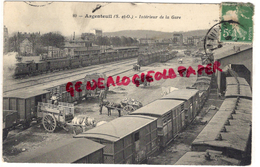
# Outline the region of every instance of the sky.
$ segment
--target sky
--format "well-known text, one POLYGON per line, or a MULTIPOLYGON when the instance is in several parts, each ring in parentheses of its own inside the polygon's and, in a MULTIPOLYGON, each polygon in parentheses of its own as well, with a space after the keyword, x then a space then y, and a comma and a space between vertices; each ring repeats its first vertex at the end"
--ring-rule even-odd
POLYGON ((39 2, 35 5, 44 5, 42 6, 31 6, 27 3, 23 2, 4 2, 4 25, 8 28, 9 34, 19 31, 22 32, 39 32, 44 33, 54 31, 58 31, 66 36, 70 36, 75 32, 77 36, 84 32, 92 32, 96 29, 100 29, 104 32, 111 32, 123 30, 151 30, 167 32, 196 30, 201 29, 209 29, 212 25, 216 23, 219 18, 219 4, 159 4, 137 3, 133 4, 129 3, 100 3, 78 2, 55 2, 46 5, 44 2, 39 2), (97 18, 93 19, 89 18, 85 18, 86 14, 91 15, 111 15, 113 16, 118 14, 119 18, 97 18), (158 16, 157 19, 139 19, 140 15, 147 15, 158 16), (128 15, 135 17, 132 19, 124 19, 120 17, 123 15, 128 15), (98 5, 96 4, 101 4, 101 8, 92 13, 93 9, 98 5), (169 16, 169 19, 158 19, 159 16, 165 16, 165 15, 169 16), (171 19, 172 15, 181 17, 181 19, 171 19), (73 14, 81 15, 84 17, 73 17, 73 14))

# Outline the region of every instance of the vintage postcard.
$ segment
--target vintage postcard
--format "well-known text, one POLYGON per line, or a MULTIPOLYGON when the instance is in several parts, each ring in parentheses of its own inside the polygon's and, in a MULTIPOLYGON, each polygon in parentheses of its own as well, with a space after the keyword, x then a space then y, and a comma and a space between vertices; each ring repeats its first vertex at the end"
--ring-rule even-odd
POLYGON ((2 164, 7 165, 18 163, 51 163, 124 164, 181 165, 250 165, 252 161, 252 94, 253 73, 254 7, 252 3, 185 3, 127 3, 105 2, 64 2, 4 1, 3 52, 2 135, 2 164))

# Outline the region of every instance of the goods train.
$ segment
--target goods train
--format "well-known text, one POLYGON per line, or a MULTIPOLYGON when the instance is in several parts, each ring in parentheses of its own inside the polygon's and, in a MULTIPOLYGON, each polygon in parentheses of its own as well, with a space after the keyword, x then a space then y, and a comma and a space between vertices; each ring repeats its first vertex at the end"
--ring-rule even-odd
POLYGON ((70 69, 76 68, 105 63, 131 58, 137 57, 139 48, 137 47, 119 47, 121 48, 116 48, 112 50, 108 50, 102 54, 101 51, 97 52, 89 53, 87 49, 79 49, 75 51, 75 56, 72 58, 47 59, 46 59, 39 61, 32 61, 17 63, 15 68, 14 75, 15 78, 30 75, 37 75, 46 72, 52 72, 57 70, 61 70, 70 69))
POLYGON ((176 53, 173 51, 169 52, 168 50, 164 50, 156 51, 152 52, 146 51, 146 53, 139 53, 139 47, 121 47, 119 48, 115 48, 111 50, 107 50, 106 52, 102 53, 100 52, 90 53, 83 49, 79 49, 75 51, 75 55, 73 58, 47 59, 42 60, 38 61, 30 61, 17 63, 15 68, 13 77, 16 78, 33 75, 38 75, 42 73, 76 68, 105 63, 121 60, 138 57, 138 64, 142 66, 150 64, 154 62, 165 62, 173 58, 176 53))

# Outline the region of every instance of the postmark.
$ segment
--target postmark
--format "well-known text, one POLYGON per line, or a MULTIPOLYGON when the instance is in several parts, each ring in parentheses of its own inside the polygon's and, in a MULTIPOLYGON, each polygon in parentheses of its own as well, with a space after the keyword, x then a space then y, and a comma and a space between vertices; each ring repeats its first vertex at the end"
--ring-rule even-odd
MULTIPOLYGON (((232 25, 243 26, 239 22, 232 20, 226 20, 228 21, 223 20, 213 25, 207 32, 204 39, 204 48, 205 54, 202 58, 202 64, 206 64, 211 63, 214 61, 213 53, 212 52, 217 49, 221 48, 223 45, 223 41, 220 40, 220 35, 223 33, 225 33, 223 29, 223 27, 227 27, 232 24, 232 25)), ((231 40, 232 38, 233 37, 229 34, 226 34, 225 36, 225 40, 231 40)))
POLYGON ((53 3, 54 2, 48 2, 34 1, 24 1, 25 3, 31 6, 36 7, 44 7, 53 3))
POLYGON ((225 24, 221 24, 220 39, 221 42, 233 42, 248 43, 252 43, 253 39, 253 22, 254 8, 253 4, 249 3, 222 3, 221 6, 221 17, 222 21, 225 21, 225 24), (229 22, 227 21, 232 21, 233 22, 229 22))

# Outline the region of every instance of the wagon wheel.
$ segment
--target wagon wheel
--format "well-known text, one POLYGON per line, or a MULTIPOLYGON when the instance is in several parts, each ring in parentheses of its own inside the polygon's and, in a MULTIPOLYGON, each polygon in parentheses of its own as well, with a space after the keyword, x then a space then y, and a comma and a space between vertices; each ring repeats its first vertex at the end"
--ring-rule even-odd
POLYGON ((56 120, 54 116, 50 114, 49 114, 45 115, 46 116, 42 119, 42 123, 46 131, 51 132, 53 132, 55 129, 57 125, 56 120))
POLYGON ((135 110, 135 108, 134 107, 130 105, 126 105, 123 109, 122 112, 123 110, 123 115, 127 115, 135 110))

